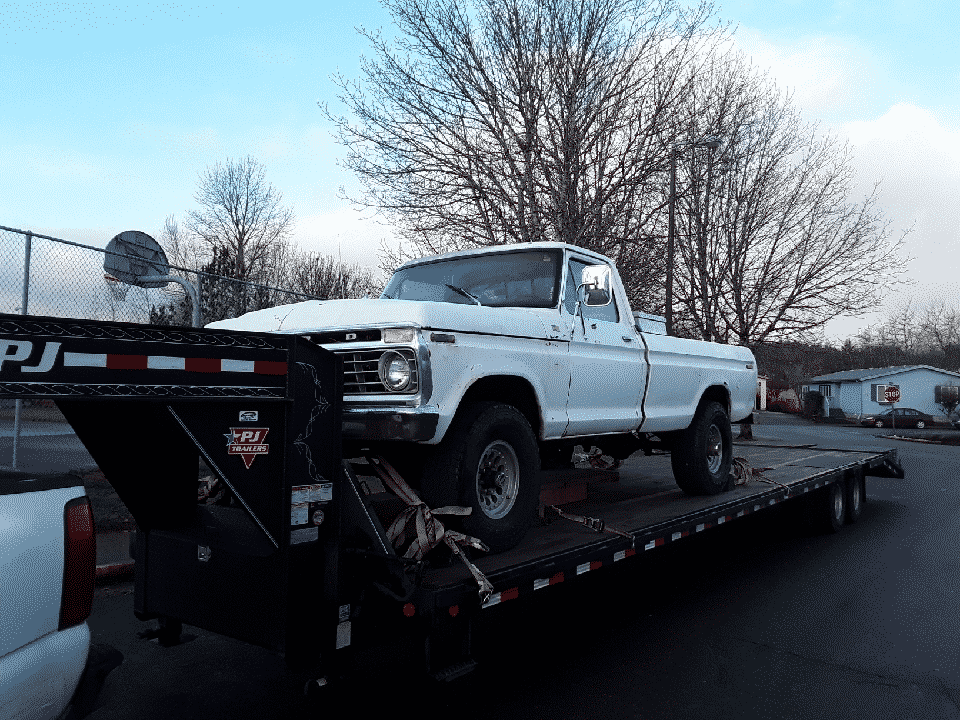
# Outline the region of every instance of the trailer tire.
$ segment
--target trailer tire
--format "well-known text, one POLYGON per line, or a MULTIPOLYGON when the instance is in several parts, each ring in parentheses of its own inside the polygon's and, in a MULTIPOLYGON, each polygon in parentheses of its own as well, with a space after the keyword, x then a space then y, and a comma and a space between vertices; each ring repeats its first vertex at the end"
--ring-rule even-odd
POLYGON ((836 482, 826 487, 822 498, 821 513, 821 526, 827 533, 836 533, 842 529, 846 516, 847 495, 845 491, 846 483, 836 482))
POLYGON ((718 402, 707 402, 700 407, 689 427, 677 434, 672 445, 671 454, 671 464, 677 485, 686 493, 692 495, 716 495, 729 489, 732 458, 732 435, 729 417, 723 407, 718 402))
POLYGON ((474 403, 462 409, 435 452, 428 458, 422 480, 422 498, 432 507, 454 504, 472 508, 471 514, 460 519, 459 525, 466 534, 474 536, 486 543, 494 553, 510 549, 521 541, 534 519, 540 496, 540 460, 537 439, 527 419, 515 408, 509 405, 486 401, 474 403))
POLYGON ((865 484, 865 476, 861 473, 857 473, 848 479, 846 485, 846 523, 851 524, 856 523, 862 514, 864 504, 866 499, 865 484))

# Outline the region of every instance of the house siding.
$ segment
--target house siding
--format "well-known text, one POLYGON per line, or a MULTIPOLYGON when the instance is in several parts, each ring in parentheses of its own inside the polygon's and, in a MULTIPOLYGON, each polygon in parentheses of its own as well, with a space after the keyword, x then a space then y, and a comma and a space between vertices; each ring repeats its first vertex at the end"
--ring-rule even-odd
POLYGON ((888 409, 890 405, 871 400, 871 386, 879 384, 888 385, 894 384, 900 386, 901 398, 896 406, 913 408, 937 417, 945 417, 942 409, 935 403, 934 388, 938 385, 960 384, 957 376, 926 369, 915 369, 906 372, 886 375, 881 377, 865 380, 860 384, 863 401, 863 415, 870 415, 888 409))
POLYGON ((935 387, 939 385, 960 385, 960 378, 957 374, 942 372, 928 368, 914 368, 897 372, 891 372, 861 380, 854 379, 838 381, 812 379, 804 389, 816 390, 823 385, 831 385, 830 406, 841 408, 846 416, 857 418, 876 414, 890 408, 889 404, 881 403, 871 399, 871 385, 899 385, 902 397, 896 406, 913 408, 942 419, 945 415, 935 401, 935 387))
POLYGON ((857 382, 847 382, 839 384, 839 389, 836 393, 837 397, 836 400, 837 406, 841 408, 846 415, 852 415, 859 416, 862 412, 861 400, 862 396, 861 389, 861 383, 857 382))

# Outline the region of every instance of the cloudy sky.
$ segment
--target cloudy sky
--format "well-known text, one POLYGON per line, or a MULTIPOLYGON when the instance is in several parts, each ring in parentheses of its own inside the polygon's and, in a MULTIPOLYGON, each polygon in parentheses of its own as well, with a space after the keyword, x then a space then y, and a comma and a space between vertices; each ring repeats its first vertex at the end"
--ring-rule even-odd
MULTIPOLYGON (((0 2, 0 224, 101 246, 122 229, 140 229, 156 236, 169 214, 181 217, 192 207, 199 173, 215 162, 251 154, 265 164, 267 176, 297 213, 296 243, 353 261, 375 265, 376 249, 389 230, 362 218, 337 195, 339 186, 355 187, 355 179, 336 165, 340 154, 317 107, 317 100, 335 103, 334 72, 358 78, 360 54, 366 50, 354 27, 389 28, 390 18, 375 0, 303 3, 275 0, 269 3, 202 3, 0 2)), ((854 147, 857 190, 863 195, 879 180, 881 205, 895 233, 911 227, 907 276, 915 284, 887 300, 893 306, 906 296, 942 295, 959 303, 957 236, 960 231, 960 63, 955 30, 960 24, 960 2, 927 0, 729 0, 718 7, 718 16, 736 26, 737 45, 793 94, 805 117, 849 140, 854 147)), ((877 316, 832 322, 827 336, 842 339, 877 316)))

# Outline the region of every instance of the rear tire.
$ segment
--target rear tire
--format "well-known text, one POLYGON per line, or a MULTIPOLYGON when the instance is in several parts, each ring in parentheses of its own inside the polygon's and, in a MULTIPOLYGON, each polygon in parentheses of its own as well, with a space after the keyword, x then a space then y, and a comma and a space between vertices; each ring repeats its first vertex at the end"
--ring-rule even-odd
POLYGON ((471 515, 459 519, 463 532, 484 541, 494 553, 510 549, 521 541, 534 519, 540 495, 540 458, 536 437, 527 419, 514 407, 494 402, 478 402, 463 408, 454 421, 437 450, 427 461, 422 480, 422 498, 432 507, 454 504, 472 508, 471 515))
POLYGON ((824 489, 819 508, 821 521, 820 526, 826 533, 836 533, 842 529, 846 516, 846 500, 845 483, 835 482, 824 489))
POLYGON ((847 480, 846 487, 846 523, 851 524, 856 523, 862 514, 866 497, 865 488, 865 478, 863 474, 858 473, 847 480))
POLYGON ((923 420, 918 420, 916 423, 915 427, 918 429, 924 429, 925 427, 925 421, 923 420))
POLYGON ((671 462, 674 476, 678 486, 688 495, 714 495, 728 490, 730 486, 730 471, 732 459, 732 436, 729 418, 723 407, 718 402, 708 402, 699 408, 690 426, 677 434, 671 452, 671 462))

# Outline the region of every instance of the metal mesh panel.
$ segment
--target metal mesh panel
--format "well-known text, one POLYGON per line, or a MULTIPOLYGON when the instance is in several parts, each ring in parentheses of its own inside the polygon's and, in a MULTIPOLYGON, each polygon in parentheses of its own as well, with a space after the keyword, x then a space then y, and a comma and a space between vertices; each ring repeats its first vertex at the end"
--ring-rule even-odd
MULTIPOLYGON (((174 282, 158 290, 125 285, 126 293, 114 281, 106 278, 103 268, 105 250, 0 225, 0 312, 73 318, 180 325, 190 325, 192 306, 182 287, 174 282)), ((171 272, 191 282, 199 293, 201 325, 252 310, 301 301, 314 297, 286 289, 239 281, 231 278, 171 266, 171 272)))

